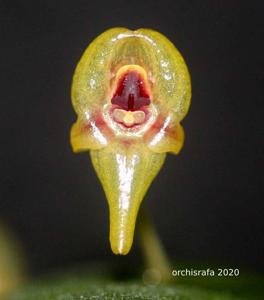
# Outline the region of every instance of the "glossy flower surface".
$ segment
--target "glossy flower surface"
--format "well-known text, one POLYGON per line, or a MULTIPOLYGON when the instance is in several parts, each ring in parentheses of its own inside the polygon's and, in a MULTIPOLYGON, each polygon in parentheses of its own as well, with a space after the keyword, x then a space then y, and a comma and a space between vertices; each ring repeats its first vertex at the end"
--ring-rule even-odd
POLYGON ((109 204, 110 218, 110 240, 112 251, 117 254, 127 254, 132 245, 136 220, 139 208, 143 198, 151 183, 159 171, 165 159, 167 151, 176 154, 182 149, 184 138, 184 132, 180 122, 186 114, 190 105, 191 91, 190 77, 185 63, 181 55, 171 42, 161 34, 153 30, 143 29, 132 31, 125 28, 113 28, 103 33, 92 42, 84 53, 75 71, 72 87, 72 102, 78 117, 71 131, 71 141, 74 152, 87 151, 89 149, 93 165, 102 184, 109 204))

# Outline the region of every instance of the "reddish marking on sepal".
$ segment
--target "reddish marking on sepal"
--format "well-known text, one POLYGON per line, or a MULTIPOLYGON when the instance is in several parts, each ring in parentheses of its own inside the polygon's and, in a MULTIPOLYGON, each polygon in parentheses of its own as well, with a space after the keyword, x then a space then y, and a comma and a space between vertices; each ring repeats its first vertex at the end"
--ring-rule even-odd
POLYGON ((102 115, 101 111, 95 111, 91 117, 90 116, 89 120, 85 120, 82 122, 81 131, 81 132, 85 132, 86 131, 90 135, 93 130, 94 132, 95 126, 104 136, 105 134, 106 138, 110 138, 114 136, 114 134, 111 128, 110 128, 105 120, 102 115))
POLYGON ((148 138, 152 136, 154 134, 161 130, 161 129, 164 125, 165 118, 161 116, 158 116, 156 120, 151 126, 144 136, 144 137, 148 138))
POLYGON ((172 138, 177 140, 181 138, 180 135, 180 133, 178 129, 179 124, 175 123, 172 123, 171 121, 166 124, 166 117, 160 115, 150 128, 146 133, 144 136, 145 139, 151 139, 154 135, 159 133, 162 130, 165 136, 168 137, 172 138))

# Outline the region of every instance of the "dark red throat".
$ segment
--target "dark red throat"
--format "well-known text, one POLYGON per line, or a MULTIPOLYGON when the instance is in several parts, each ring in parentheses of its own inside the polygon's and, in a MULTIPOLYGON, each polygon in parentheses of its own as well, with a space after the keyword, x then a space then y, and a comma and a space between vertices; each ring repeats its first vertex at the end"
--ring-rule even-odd
POLYGON ((134 71, 129 71, 128 73, 124 74, 117 84, 117 88, 110 103, 117 105, 121 108, 125 110, 135 111, 136 110, 140 110, 142 107, 150 104, 150 99, 148 95, 144 86, 144 81, 140 77, 138 73, 134 71))

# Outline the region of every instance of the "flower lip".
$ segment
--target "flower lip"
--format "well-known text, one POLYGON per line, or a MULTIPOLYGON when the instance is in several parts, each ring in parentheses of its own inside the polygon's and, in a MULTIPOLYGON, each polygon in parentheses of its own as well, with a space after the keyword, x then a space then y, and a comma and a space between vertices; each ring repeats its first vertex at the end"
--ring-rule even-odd
POLYGON ((138 128, 142 125, 148 121, 152 114, 152 110, 150 107, 146 106, 140 108, 140 110, 126 110, 115 104, 111 104, 110 106, 108 105, 107 113, 111 119, 112 122, 117 124, 122 127, 128 129, 133 127, 134 129, 138 128))

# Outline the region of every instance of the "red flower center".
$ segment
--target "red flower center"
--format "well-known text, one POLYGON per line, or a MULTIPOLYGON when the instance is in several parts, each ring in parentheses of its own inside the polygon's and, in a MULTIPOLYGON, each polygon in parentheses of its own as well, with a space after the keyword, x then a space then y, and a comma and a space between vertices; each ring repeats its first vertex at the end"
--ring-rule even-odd
POLYGON ((132 111, 141 110, 143 106, 146 106, 150 104, 150 98, 145 88, 143 79, 142 79, 140 74, 135 71, 128 71, 119 79, 116 90, 111 101, 112 104, 114 104, 127 111, 132 111))

